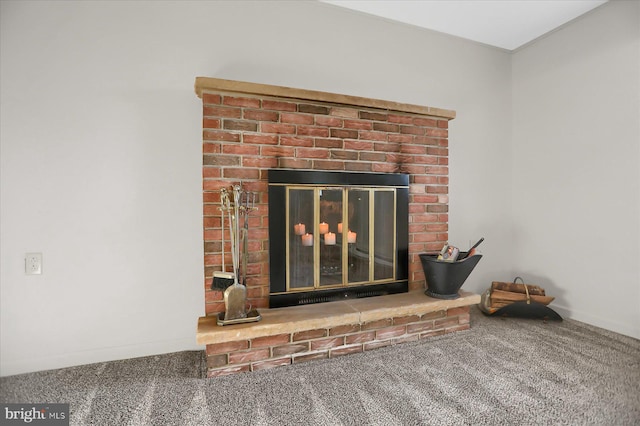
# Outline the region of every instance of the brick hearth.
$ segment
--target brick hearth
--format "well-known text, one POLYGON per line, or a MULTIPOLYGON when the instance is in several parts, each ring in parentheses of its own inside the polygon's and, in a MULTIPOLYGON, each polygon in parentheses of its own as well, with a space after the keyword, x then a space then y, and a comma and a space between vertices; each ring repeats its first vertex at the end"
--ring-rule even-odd
POLYGON ((334 358, 339 356, 356 353, 458 331, 470 329, 469 306, 480 302, 480 296, 469 293, 461 292, 461 297, 454 300, 441 300, 427 297, 421 291, 385 296, 282 308, 260 310, 261 322, 218 327, 214 316, 201 317, 198 323, 197 343, 206 345, 208 377, 252 371, 320 359, 334 358))

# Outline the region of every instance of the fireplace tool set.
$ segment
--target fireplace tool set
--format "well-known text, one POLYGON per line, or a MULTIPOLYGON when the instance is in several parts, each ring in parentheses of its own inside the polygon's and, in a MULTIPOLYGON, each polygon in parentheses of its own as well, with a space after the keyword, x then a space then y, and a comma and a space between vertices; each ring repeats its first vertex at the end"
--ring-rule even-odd
POLYGON ((217 325, 226 325, 259 321, 261 317, 256 309, 246 309, 246 277, 247 279, 249 213, 256 209, 255 204, 258 193, 243 191, 240 185, 234 185, 231 192, 225 188, 221 189, 222 237, 222 271, 215 271, 212 282, 211 289, 224 291, 225 312, 218 315, 217 325), (233 272, 227 272, 225 261, 224 220, 228 220, 233 272), (243 221, 242 228, 239 222, 243 221))

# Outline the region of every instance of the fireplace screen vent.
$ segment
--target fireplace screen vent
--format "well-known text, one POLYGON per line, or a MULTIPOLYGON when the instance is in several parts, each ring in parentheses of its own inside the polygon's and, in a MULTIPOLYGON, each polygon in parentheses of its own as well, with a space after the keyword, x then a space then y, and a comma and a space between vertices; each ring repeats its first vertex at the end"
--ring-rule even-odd
POLYGON ((278 170, 269 170, 270 296, 270 306, 274 307, 339 300, 345 298, 366 297, 408 291, 408 176, 399 174, 381 174, 278 170))

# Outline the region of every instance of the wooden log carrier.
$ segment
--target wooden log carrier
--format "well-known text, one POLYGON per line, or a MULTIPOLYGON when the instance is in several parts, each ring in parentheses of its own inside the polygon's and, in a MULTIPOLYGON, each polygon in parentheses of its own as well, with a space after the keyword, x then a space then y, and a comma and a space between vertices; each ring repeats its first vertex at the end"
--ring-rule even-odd
POLYGON ((494 281, 491 286, 489 298, 490 298, 489 309, 494 311, 500 308, 516 302, 526 301, 529 300, 546 305, 552 302, 555 298, 550 296, 546 296, 545 289, 539 286, 529 284, 509 282, 502 282, 494 281))

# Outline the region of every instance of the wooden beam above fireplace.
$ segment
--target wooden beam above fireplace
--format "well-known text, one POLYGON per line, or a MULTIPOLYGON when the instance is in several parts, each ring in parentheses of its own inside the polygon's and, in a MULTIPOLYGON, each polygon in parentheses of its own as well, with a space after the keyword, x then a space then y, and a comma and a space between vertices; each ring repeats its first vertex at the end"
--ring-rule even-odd
POLYGON ((282 98, 286 98, 317 101, 354 106, 417 114, 450 120, 455 118, 456 111, 438 108, 362 97, 287 87, 205 77, 196 77, 195 86, 195 91, 198 97, 202 98, 202 93, 210 91, 221 91, 251 95, 272 96, 282 98))

